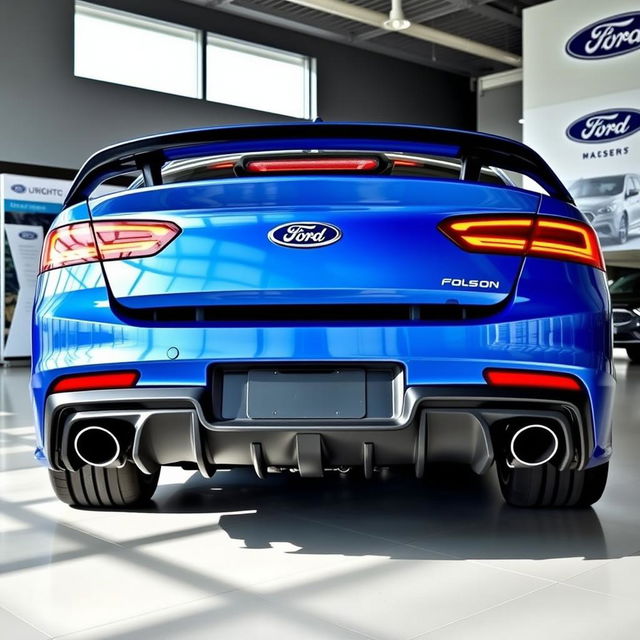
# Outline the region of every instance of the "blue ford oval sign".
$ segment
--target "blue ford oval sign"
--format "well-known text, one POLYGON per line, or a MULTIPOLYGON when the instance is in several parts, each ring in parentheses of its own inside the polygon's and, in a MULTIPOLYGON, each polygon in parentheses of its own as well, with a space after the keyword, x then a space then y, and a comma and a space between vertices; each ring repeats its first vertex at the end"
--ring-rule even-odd
POLYGON ((24 185, 20 184, 14 184, 12 185, 11 186, 11 190, 17 193, 21 194, 26 192, 26 188, 24 185))
POLYGON ((268 234, 268 239, 272 242, 278 245, 291 248, 309 249, 322 247, 330 245, 339 241, 342 236, 341 230, 333 225, 326 223, 305 221, 301 222, 289 223, 280 225, 270 230, 268 234))
POLYGON ((33 240, 37 238, 38 237, 36 233, 31 231, 23 231, 18 234, 20 238, 27 240, 33 240))
POLYGON ((616 109, 596 112, 587 115, 571 123, 566 130, 566 135, 572 140, 583 143, 600 143, 609 142, 630 136, 640 129, 640 111, 633 109, 616 109))
POLYGON ((572 57, 582 59, 599 59, 617 56, 632 52, 640 48, 640 10, 610 17, 589 25, 573 35, 566 45, 566 52, 572 57))

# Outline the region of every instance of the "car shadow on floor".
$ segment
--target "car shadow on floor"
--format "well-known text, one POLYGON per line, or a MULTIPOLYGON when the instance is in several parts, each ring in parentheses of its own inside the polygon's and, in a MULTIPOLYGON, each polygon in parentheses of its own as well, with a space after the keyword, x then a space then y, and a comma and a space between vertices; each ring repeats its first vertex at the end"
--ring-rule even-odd
POLYGON ((618 545, 608 546, 599 518, 593 509, 523 509, 510 507, 503 502, 493 472, 479 478, 464 466, 445 465, 432 468, 427 479, 418 480, 407 472, 394 470, 369 481, 359 477, 357 469, 345 476, 333 472, 322 479, 303 479, 294 474, 282 474, 259 481, 251 470, 240 469, 219 473, 209 480, 193 475, 185 485, 165 485, 160 488, 152 507, 146 510, 167 513, 210 513, 219 516, 218 525, 230 538, 240 540, 246 548, 268 548, 278 543, 290 543, 302 554, 382 555, 396 557, 418 556, 424 550, 464 559, 539 559, 577 557, 600 559, 619 557, 618 545), (356 536, 366 536, 371 542, 360 548, 352 542, 356 536))

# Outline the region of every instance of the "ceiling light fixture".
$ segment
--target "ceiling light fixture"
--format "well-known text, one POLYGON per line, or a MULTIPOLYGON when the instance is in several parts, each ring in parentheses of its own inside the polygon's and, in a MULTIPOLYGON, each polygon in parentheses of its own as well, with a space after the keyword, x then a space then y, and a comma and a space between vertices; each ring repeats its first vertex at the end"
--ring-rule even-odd
POLYGON ((389 19, 383 22, 383 27, 388 30, 393 31, 399 31, 407 29, 411 26, 411 22, 406 19, 402 7, 402 0, 391 0, 391 8, 389 14, 389 19))

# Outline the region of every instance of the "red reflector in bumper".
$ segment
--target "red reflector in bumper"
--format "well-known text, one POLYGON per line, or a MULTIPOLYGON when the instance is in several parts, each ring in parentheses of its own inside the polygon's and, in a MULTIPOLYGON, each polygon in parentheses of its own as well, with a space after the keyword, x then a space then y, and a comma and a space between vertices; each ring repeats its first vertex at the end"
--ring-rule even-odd
POLYGON ((489 369, 484 370, 484 377, 488 384, 495 386, 522 387, 531 387, 555 389, 577 391, 581 390, 580 382, 574 377, 568 374, 550 373, 542 372, 489 369))
POLYGON ((91 374, 67 376, 56 381, 51 388, 51 393, 74 391, 103 389, 122 388, 127 388, 135 386, 139 378, 139 373, 134 371, 126 371, 124 372, 111 372, 91 374))

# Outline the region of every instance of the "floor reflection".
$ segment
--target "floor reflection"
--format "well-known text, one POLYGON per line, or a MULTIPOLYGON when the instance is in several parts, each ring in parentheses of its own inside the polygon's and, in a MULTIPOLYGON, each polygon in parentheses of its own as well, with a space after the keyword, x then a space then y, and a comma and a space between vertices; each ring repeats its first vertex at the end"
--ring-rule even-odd
POLYGON ((3 638, 41 638, 62 636, 66 639, 255 637, 322 639, 427 640, 434 638, 495 638, 517 620, 525 638, 545 636, 636 638, 640 615, 640 504, 636 489, 640 480, 637 453, 640 443, 640 370, 621 356, 617 361, 619 388, 616 404, 615 453, 607 492, 592 510, 516 509, 504 505, 493 470, 480 478, 464 467, 449 464, 431 468, 425 481, 416 480, 409 469, 395 469, 366 482, 357 470, 345 475, 331 473, 321 480, 308 480, 289 473, 258 479, 249 468, 217 473, 211 480, 177 469, 164 469, 153 503, 148 509, 105 512, 69 508, 53 498, 45 470, 36 466, 31 453, 34 444, 26 370, 0 370, 0 626, 3 638))
POLYGON ((593 509, 567 510, 552 509, 530 510, 510 507, 500 501, 496 484, 491 477, 480 478, 463 466, 443 465, 431 469, 431 476, 423 482, 411 477, 410 472, 394 471, 372 481, 357 478, 355 471, 343 476, 333 473, 320 480, 301 479, 294 474, 285 474, 262 481, 257 480, 250 471, 238 469, 219 473, 209 481, 194 475, 186 484, 164 486, 150 511, 177 513, 222 513, 218 524, 231 538, 241 540, 247 548, 266 549, 277 543, 288 543, 300 549, 296 553, 325 554, 354 554, 353 549, 340 549, 340 539, 333 538, 326 543, 315 536, 305 539, 309 521, 365 533, 370 536, 434 547, 439 551, 463 559, 503 558, 534 559, 577 557, 606 559, 616 557, 607 548, 605 537, 597 513, 593 509))

